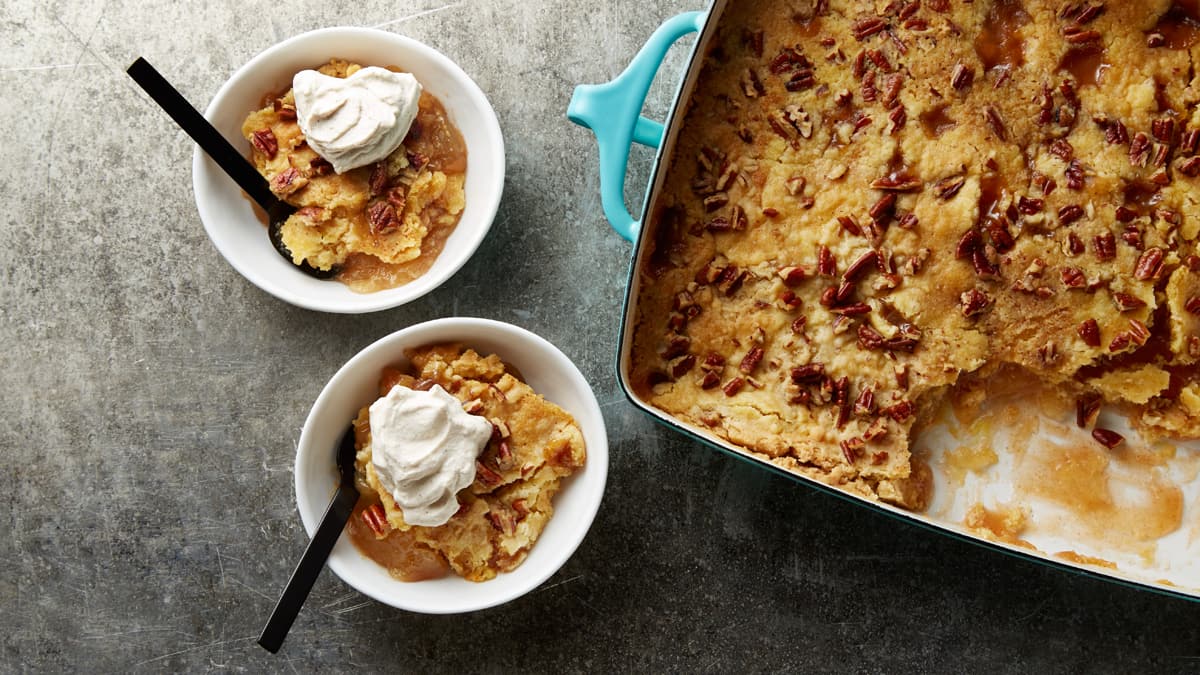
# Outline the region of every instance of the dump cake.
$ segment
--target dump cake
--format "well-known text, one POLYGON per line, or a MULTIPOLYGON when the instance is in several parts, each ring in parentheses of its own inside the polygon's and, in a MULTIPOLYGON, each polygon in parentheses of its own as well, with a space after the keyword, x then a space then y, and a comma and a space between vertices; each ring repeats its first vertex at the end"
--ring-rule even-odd
MULTIPOLYGON (((553 499, 563 480, 584 466, 587 453, 581 431, 571 415, 535 392, 496 355, 483 356, 458 344, 447 344, 416 349, 408 354, 410 365, 404 369, 385 368, 380 381, 381 400, 398 388, 415 391, 438 390, 452 394, 466 412, 490 423, 490 433, 484 437, 482 451, 472 463, 473 478, 453 495, 454 505, 447 513, 449 519, 436 526, 407 523, 404 515, 414 512, 397 503, 393 480, 381 480, 380 465, 373 456, 372 411, 364 407, 355 422, 357 455, 356 478, 362 496, 351 521, 350 536, 360 550, 403 580, 418 580, 441 576, 447 567, 468 580, 485 581, 517 567, 523 561, 553 514, 553 499)), ((421 436, 420 430, 410 430, 415 438, 421 436)))
MULTIPOLYGON (((421 91, 415 117, 402 143, 380 160, 337 173, 332 163, 310 146, 298 120, 296 96, 292 88, 281 94, 267 94, 263 108, 248 115, 241 131, 252 147, 251 159, 277 196, 298 208, 281 227, 280 238, 296 264, 306 263, 315 269, 337 272, 333 277, 359 292, 371 292, 411 282, 431 267, 460 218, 465 205, 466 145, 437 97, 421 91)), ((365 70, 357 64, 335 59, 320 67, 313 75, 347 79, 365 70)), ((334 116, 349 108, 368 112, 365 102, 351 101, 335 109, 334 116)), ((330 155, 340 168, 344 154, 330 155)), ((329 146, 341 139, 330 137, 329 146)))
POLYGON ((637 304, 631 375, 639 394, 655 406, 787 469, 867 497, 920 509, 928 498, 929 470, 910 456, 909 439, 947 397, 1002 370, 1055 385, 1078 409, 1078 421, 1101 447, 1117 447, 1122 435, 1095 425, 1096 412, 1105 403, 1123 407, 1143 434, 1200 438, 1200 121, 1191 65, 1200 26, 1196 2, 1068 3, 1028 0, 729 3, 687 106, 662 193, 650 209, 637 304))

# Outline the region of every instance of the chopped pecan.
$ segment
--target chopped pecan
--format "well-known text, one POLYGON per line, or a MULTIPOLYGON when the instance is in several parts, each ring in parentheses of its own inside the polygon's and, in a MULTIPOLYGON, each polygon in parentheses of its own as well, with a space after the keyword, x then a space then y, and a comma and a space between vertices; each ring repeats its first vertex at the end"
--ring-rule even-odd
POLYGON ((1068 164, 1065 173, 1067 189, 1078 191, 1083 189, 1085 185, 1085 171, 1078 159, 1072 159, 1068 164))
POLYGON ((972 229, 964 233, 956 245, 955 254, 956 259, 964 259, 972 257, 982 244, 982 236, 978 230, 972 229))
POLYGON ((1060 269, 1060 278, 1062 283, 1065 287, 1074 289, 1083 288, 1087 285, 1085 274, 1081 269, 1075 267, 1067 266, 1060 269))
POLYGON ((1096 394, 1087 394, 1076 399, 1076 422, 1078 427, 1082 429, 1086 429, 1094 424, 1099 414, 1102 402, 1102 397, 1096 394))
POLYGON ((819 275, 833 277, 836 273, 836 260, 828 247, 822 244, 818 250, 818 255, 817 270, 819 275))
POLYGON ((270 128, 253 131, 250 139, 253 147, 266 156, 268 160, 275 159, 278 149, 278 141, 270 128))
POLYGON ((1006 141, 1008 136, 1006 125, 1000 113, 994 107, 989 105, 985 109, 985 116, 987 121, 993 132, 1000 141, 1006 141))
POLYGON ((858 346, 863 349, 868 350, 878 350, 884 348, 886 341, 884 337, 870 326, 864 323, 859 326, 858 331, 858 346))
POLYGON ((878 251, 871 249, 864 253, 851 263, 843 274, 843 281, 854 281, 858 279, 868 270, 876 265, 879 258, 878 251))
POLYGON ((1116 249, 1115 238, 1111 232, 1106 232, 1093 238, 1093 245, 1095 253, 1098 260, 1103 261, 1109 261, 1115 259, 1116 255, 1116 249))
POLYGON ((915 405, 909 400, 903 399, 898 402, 880 411, 890 417, 898 423, 902 423, 912 417, 915 412, 915 405))
POLYGON ((764 350, 760 347, 753 347, 747 353, 739 365, 739 370, 748 375, 753 373, 764 357, 764 350))
POLYGON ((721 388, 727 397, 731 397, 734 396, 741 391, 745 384, 745 379, 738 377, 731 380, 721 388))
POLYGON ((1134 271, 1134 277, 1139 280, 1145 281, 1157 278, 1161 272, 1164 255, 1164 251, 1156 246, 1144 251, 1137 261, 1134 271))
POLYGON ((962 63, 957 63, 952 70, 950 85, 956 90, 963 90, 970 87, 973 83, 975 75, 974 69, 962 63))
POLYGON ((383 506, 379 503, 375 503, 365 509, 359 514, 363 521, 374 534, 376 538, 381 538, 387 535, 391 528, 387 520, 383 506))
POLYGON ((1122 292, 1113 292, 1112 297, 1114 304, 1119 312, 1123 313, 1141 308, 1146 306, 1146 302, 1139 298, 1130 294, 1122 292))
POLYGON ((977 289, 971 289, 962 293, 960 297, 961 310, 964 317, 972 317, 981 314, 987 309, 991 302, 987 295, 977 289))
POLYGON ((898 192, 906 192, 917 191, 921 189, 922 183, 920 179, 904 173, 894 173, 874 180, 870 185, 871 188, 885 191, 898 192))
POLYGON ((371 196, 381 195, 388 189, 389 179, 386 162, 378 162, 373 165, 369 179, 369 187, 371 196))
POLYGON ((1078 326, 1077 331, 1080 337, 1086 345, 1094 348, 1100 346, 1101 342, 1101 337, 1098 323, 1094 317, 1083 322, 1078 326))
POLYGON ((933 188, 935 194, 940 198, 944 200, 950 200, 959 192, 965 183, 965 178, 961 176, 951 176, 942 179, 935 184, 933 188))
POLYGON ((1125 440, 1122 435, 1112 430, 1101 428, 1097 428, 1092 431, 1092 437, 1100 444, 1109 449, 1114 449, 1122 444, 1125 440))
POLYGON ((281 197, 291 195, 306 186, 308 182, 307 178, 301 175, 299 171, 293 167, 289 168, 273 177, 270 181, 269 185, 272 192, 281 197))
POLYGON ((1183 175, 1194 178, 1195 177, 1200 176, 1200 156, 1193 156, 1180 163, 1178 170, 1183 175))
POLYGON ((386 202, 376 202, 368 208, 368 220, 370 232, 377 235, 390 233, 400 227, 401 223, 396 214, 395 208, 390 204, 386 202))
POLYGON ((868 38, 885 30, 888 24, 885 20, 877 17, 867 17, 854 22, 851 28, 855 39, 862 43, 868 38))
POLYGON ((1058 212, 1059 221, 1061 225, 1068 225, 1080 219, 1086 213, 1081 205, 1071 204, 1060 208, 1058 212))

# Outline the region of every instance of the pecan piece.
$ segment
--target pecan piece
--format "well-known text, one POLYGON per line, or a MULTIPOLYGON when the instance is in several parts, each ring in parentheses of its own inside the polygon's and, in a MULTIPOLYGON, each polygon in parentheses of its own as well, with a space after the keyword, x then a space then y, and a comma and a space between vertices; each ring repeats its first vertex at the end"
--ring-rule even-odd
POLYGON ((1116 251, 1115 236, 1107 232, 1097 236, 1093 240, 1093 245, 1096 257, 1101 261, 1110 261, 1116 258, 1116 251))
POLYGON ((836 260, 828 247, 822 244, 818 250, 818 257, 817 270, 819 275, 833 277, 836 273, 836 260))
POLYGON ((1102 398, 1096 394, 1087 394, 1076 399, 1076 418, 1077 426, 1082 429, 1086 429, 1094 424, 1099 414, 1102 402, 1102 398))
POLYGON ((395 208, 389 203, 385 202, 376 202, 368 208, 368 217, 369 229, 371 233, 377 235, 386 234, 396 230, 402 225, 396 214, 395 208))
POLYGON ((764 357, 764 350, 760 347, 753 347, 747 353, 739 365, 739 370, 748 375, 753 373, 764 357))
POLYGON ((863 42, 868 38, 885 30, 888 24, 885 20, 877 17, 871 17, 857 20, 852 26, 852 32, 856 40, 863 42))
POLYGON ((293 167, 289 168, 273 177, 270 181, 270 188, 272 192, 281 197, 291 195, 307 185, 308 179, 300 174, 298 170, 293 167))
POLYGON ((961 308, 964 317, 972 317, 983 313, 987 309, 991 302, 987 295, 977 289, 971 289, 961 294, 960 298, 961 308))
POLYGON ((1122 292, 1113 292, 1112 297, 1114 304, 1119 312, 1123 313, 1141 308, 1146 306, 1145 302, 1139 298, 1130 294, 1122 292))
POLYGON ((1092 436, 1098 443, 1111 450, 1121 445, 1125 440, 1122 435, 1112 430, 1101 428, 1097 428, 1092 431, 1092 436))
POLYGON ((922 183, 920 179, 904 173, 894 173, 874 180, 870 185, 871 188, 885 191, 898 192, 906 192, 917 191, 921 189, 922 183))
POLYGON ((1164 255, 1163 249, 1157 247, 1153 247, 1144 251, 1137 261, 1134 271, 1134 277, 1139 280, 1145 281, 1155 279, 1161 272, 1164 255))
POLYGON ((956 90, 964 90, 972 85, 975 77, 974 69, 961 63, 957 63, 954 67, 951 76, 951 87, 956 90))
POLYGON ((1078 220, 1086 214, 1082 206, 1075 204, 1070 204, 1060 208, 1058 212, 1059 221, 1061 225, 1068 225, 1078 220))
POLYGON ((879 259, 879 255, 876 250, 872 249, 864 253, 848 266, 843 275, 843 281, 849 282, 857 280, 868 270, 876 265, 879 259))
POLYGON ((950 176, 939 181, 933 186, 934 193, 940 198, 944 200, 950 200, 959 192, 965 183, 965 178, 960 176, 950 176))
POLYGON ((278 150, 278 142, 272 130, 268 128, 255 131, 251 134, 251 142, 255 149, 264 154, 270 160, 275 158, 278 150))
POLYGON ((1092 318, 1081 323, 1077 329, 1078 334, 1085 344, 1091 347, 1096 348, 1101 345, 1101 335, 1097 320, 1092 318))
POLYGON ((741 391, 745 384, 745 379, 738 377, 729 381, 722 389, 727 397, 732 397, 741 391))
POLYGON ((359 514, 363 521, 372 531, 377 538, 382 538, 390 531, 391 527, 387 520, 383 506, 377 503, 365 509, 359 514))
POLYGON ((373 165, 369 179, 369 187, 371 196, 381 195, 387 190, 390 179, 388 175, 386 162, 378 162, 373 165))

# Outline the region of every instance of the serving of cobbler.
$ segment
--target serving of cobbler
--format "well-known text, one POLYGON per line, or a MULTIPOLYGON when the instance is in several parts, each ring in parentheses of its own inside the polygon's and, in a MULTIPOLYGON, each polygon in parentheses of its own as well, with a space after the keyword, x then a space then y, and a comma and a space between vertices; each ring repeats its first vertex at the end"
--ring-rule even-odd
MULTIPOLYGON (((319 270, 336 272, 333 277, 357 292, 371 292, 406 284, 429 270, 457 224, 464 208, 467 149, 463 138, 436 97, 422 91, 417 116, 402 144, 383 161, 337 174, 330 163, 309 146, 297 121, 294 93, 290 89, 281 95, 266 95, 263 108, 250 114, 243 123, 242 134, 252 145, 251 160, 277 196, 298 208, 281 227, 280 238, 296 264, 306 263, 319 270)), ((361 69, 359 65, 335 59, 317 69, 321 74, 344 79, 361 69)))
POLYGON ((493 423, 493 436, 476 461, 475 481, 458 493, 459 511, 444 524, 433 527, 409 525, 391 494, 381 486, 373 464, 368 408, 364 407, 355 421, 357 481, 361 496, 347 529, 357 548, 401 580, 416 581, 443 576, 448 569, 470 581, 485 581, 520 566, 554 513, 553 500, 565 479, 584 466, 587 457, 582 433, 573 416, 536 393, 496 355, 485 356, 455 343, 414 349, 407 354, 410 365, 404 369, 386 368, 380 378, 380 397, 397 385, 422 391, 436 385, 460 400, 468 413, 484 417, 493 423))

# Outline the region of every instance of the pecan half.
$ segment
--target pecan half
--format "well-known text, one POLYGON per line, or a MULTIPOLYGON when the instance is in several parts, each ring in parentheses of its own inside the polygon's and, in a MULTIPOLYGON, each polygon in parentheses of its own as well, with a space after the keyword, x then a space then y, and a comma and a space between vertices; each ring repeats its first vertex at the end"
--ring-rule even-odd
POLYGON ((1156 247, 1152 247, 1144 252, 1139 258, 1135 266, 1134 273, 1134 277, 1139 280, 1145 281, 1155 279, 1161 272, 1164 255, 1164 251, 1160 248, 1156 247))

